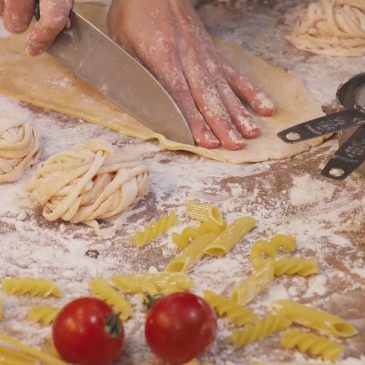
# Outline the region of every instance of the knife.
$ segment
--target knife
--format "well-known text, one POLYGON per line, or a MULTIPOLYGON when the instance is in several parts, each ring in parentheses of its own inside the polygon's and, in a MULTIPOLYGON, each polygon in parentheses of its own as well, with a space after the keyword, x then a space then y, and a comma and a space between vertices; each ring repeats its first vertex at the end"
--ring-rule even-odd
MULTIPOLYGON (((124 109, 131 115, 154 131, 163 135, 172 140, 185 144, 194 145, 194 141, 188 125, 182 113, 170 95, 151 73, 134 58, 121 47, 79 13, 72 9, 69 15, 71 27, 60 33, 47 52, 59 60, 62 64, 71 70, 81 79, 90 85, 102 94, 124 109)), ((38 21, 40 16, 38 0, 36 4, 35 17, 38 21)))

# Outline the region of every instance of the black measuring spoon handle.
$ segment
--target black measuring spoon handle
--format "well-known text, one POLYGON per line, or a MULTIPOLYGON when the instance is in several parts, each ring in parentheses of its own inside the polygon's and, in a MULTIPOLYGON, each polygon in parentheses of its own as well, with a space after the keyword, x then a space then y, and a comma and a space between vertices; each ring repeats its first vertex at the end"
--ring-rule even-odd
POLYGON ((365 114, 355 109, 339 112, 311 120, 297 125, 282 131, 277 134, 285 143, 296 143, 317 137, 338 132, 344 129, 365 124, 365 114))
POLYGON ((326 177, 337 180, 343 180, 364 163, 365 159, 365 125, 363 125, 354 132, 332 157, 326 165, 322 171, 321 174, 326 177))

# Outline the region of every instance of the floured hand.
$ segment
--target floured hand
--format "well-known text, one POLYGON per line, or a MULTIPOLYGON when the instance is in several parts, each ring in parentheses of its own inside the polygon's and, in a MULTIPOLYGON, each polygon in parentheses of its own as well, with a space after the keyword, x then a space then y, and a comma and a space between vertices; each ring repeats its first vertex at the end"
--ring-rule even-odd
MULTIPOLYGON (((40 0, 40 10, 41 18, 34 26, 28 38, 26 49, 27 53, 32 56, 38 55, 44 52, 53 42, 56 37, 69 23, 68 17, 69 12, 73 5, 73 0, 40 0)), ((27 30, 33 17, 35 6, 35 0, 0 0, 0 15, 3 15, 3 22, 6 29, 11 32, 16 33, 21 33, 27 30)))
POLYGON ((113 0, 108 17, 109 32, 133 54, 145 64, 165 86, 181 109, 187 120, 197 144, 211 149, 221 145, 230 150, 238 150, 244 148, 244 139, 257 137, 261 131, 253 122, 251 117, 241 100, 246 101, 255 112, 263 116, 271 116, 275 111, 274 107, 263 93, 254 88, 252 84, 236 71, 223 56, 219 54, 189 0, 113 0))

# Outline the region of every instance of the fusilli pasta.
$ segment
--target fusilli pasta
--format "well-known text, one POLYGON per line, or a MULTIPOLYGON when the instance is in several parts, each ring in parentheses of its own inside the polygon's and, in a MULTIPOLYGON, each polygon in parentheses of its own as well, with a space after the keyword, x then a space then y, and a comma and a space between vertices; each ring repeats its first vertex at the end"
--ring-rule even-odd
POLYGON ((227 254, 233 247, 236 244, 250 231, 256 226, 256 220, 252 217, 242 217, 237 219, 227 226, 222 233, 221 233, 210 243, 206 246, 204 250, 204 254, 214 256, 218 256, 227 254))
POLYGON ((139 274, 117 275, 112 277, 112 281, 116 287, 127 293, 146 293, 153 295, 160 293, 168 294, 174 292, 188 290, 193 287, 193 283, 185 274, 179 273, 168 273, 151 273, 139 274))
POLYGON ((253 323, 249 323, 241 330, 234 330, 230 339, 235 349, 241 347, 269 336, 275 332, 281 331, 287 328, 291 325, 291 321, 282 315, 276 316, 270 315, 263 319, 258 319, 253 323))
POLYGON ((58 314, 60 310, 61 309, 57 307, 45 306, 38 306, 30 309, 28 313, 28 319, 33 322, 41 324, 46 326, 52 324, 58 314))
POLYGON ((225 316, 232 322, 238 326, 242 326, 249 322, 250 322, 258 318, 254 313, 243 306, 235 302, 231 299, 226 298, 222 295, 217 294, 212 291, 208 290, 204 290, 204 298, 216 311, 220 316, 225 316))
POLYGON ((61 297, 62 295, 61 291, 57 285, 53 281, 49 280, 33 278, 27 278, 16 277, 12 278, 3 278, 2 285, 1 289, 10 295, 22 295, 29 294, 33 296, 40 296, 45 297, 52 296, 61 297))
POLYGON ((289 318, 292 321, 303 326, 317 330, 327 335, 332 335, 338 337, 350 337, 357 334, 357 330, 352 324, 333 314, 289 300, 279 300, 274 303, 274 307, 278 312, 283 314, 289 318))
POLYGON ((306 259, 295 257, 284 257, 277 260, 274 260, 274 264, 275 276, 280 276, 285 274, 288 275, 299 275, 305 277, 315 274, 319 272, 318 264, 318 260, 315 258, 310 259, 306 259))
POLYGON ((284 348, 289 349, 297 348, 300 351, 314 356, 318 356, 322 359, 328 361, 334 361, 338 360, 340 356, 344 353, 344 349, 342 345, 315 334, 301 331, 297 330, 289 330, 281 335, 281 344, 284 348))
POLYGON ((123 320, 127 320, 129 318, 133 316, 133 311, 131 306, 128 301, 124 298, 123 294, 117 291, 106 283, 100 278, 96 278, 89 281, 92 293, 102 299, 107 303, 113 307, 116 312, 120 314, 120 318, 123 320))
POLYGON ((153 222, 147 226, 141 231, 136 232, 134 236, 133 235, 133 240, 136 246, 140 247, 144 246, 160 236, 161 235, 166 232, 172 227, 178 224, 178 220, 174 211, 170 211, 168 215, 163 216, 158 220, 153 222))
POLYGON ((271 260, 266 262, 264 266, 259 270, 256 271, 250 276, 245 280, 241 282, 233 292, 231 296, 231 299, 242 305, 245 305, 249 303, 254 299, 261 293, 268 288, 269 285, 273 282, 274 278, 274 266, 271 260))
POLYGON ((223 225, 224 220, 222 215, 218 208, 213 205, 207 203, 203 203, 198 201, 189 201, 186 205, 186 215, 191 218, 201 221, 207 221, 209 220, 214 222, 219 225, 223 225))

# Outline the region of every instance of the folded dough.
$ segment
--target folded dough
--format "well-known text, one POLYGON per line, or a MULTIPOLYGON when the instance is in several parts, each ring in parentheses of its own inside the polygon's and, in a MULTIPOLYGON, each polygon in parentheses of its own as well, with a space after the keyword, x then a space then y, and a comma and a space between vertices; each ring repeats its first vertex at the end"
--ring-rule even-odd
POLYGON ((365 55, 365 0, 322 0, 316 3, 311 3, 306 9, 302 11, 291 35, 287 38, 293 45, 299 49, 314 53, 333 56, 356 57, 365 55))
POLYGON ((43 208, 43 215, 47 220, 52 221, 59 219, 73 223, 83 223, 93 227, 98 235, 105 236, 114 233, 114 228, 101 231, 98 220, 114 219, 121 213, 135 204, 144 196, 147 191, 148 168, 142 165, 140 161, 133 156, 119 154, 113 155, 112 147, 106 142, 102 140, 91 140, 82 146, 70 151, 58 153, 39 165, 36 173, 24 187, 43 208))
POLYGON ((33 128, 30 123, 10 121, 0 121, 0 183, 14 182, 19 179, 27 168, 36 163, 39 155, 39 140, 33 128))

